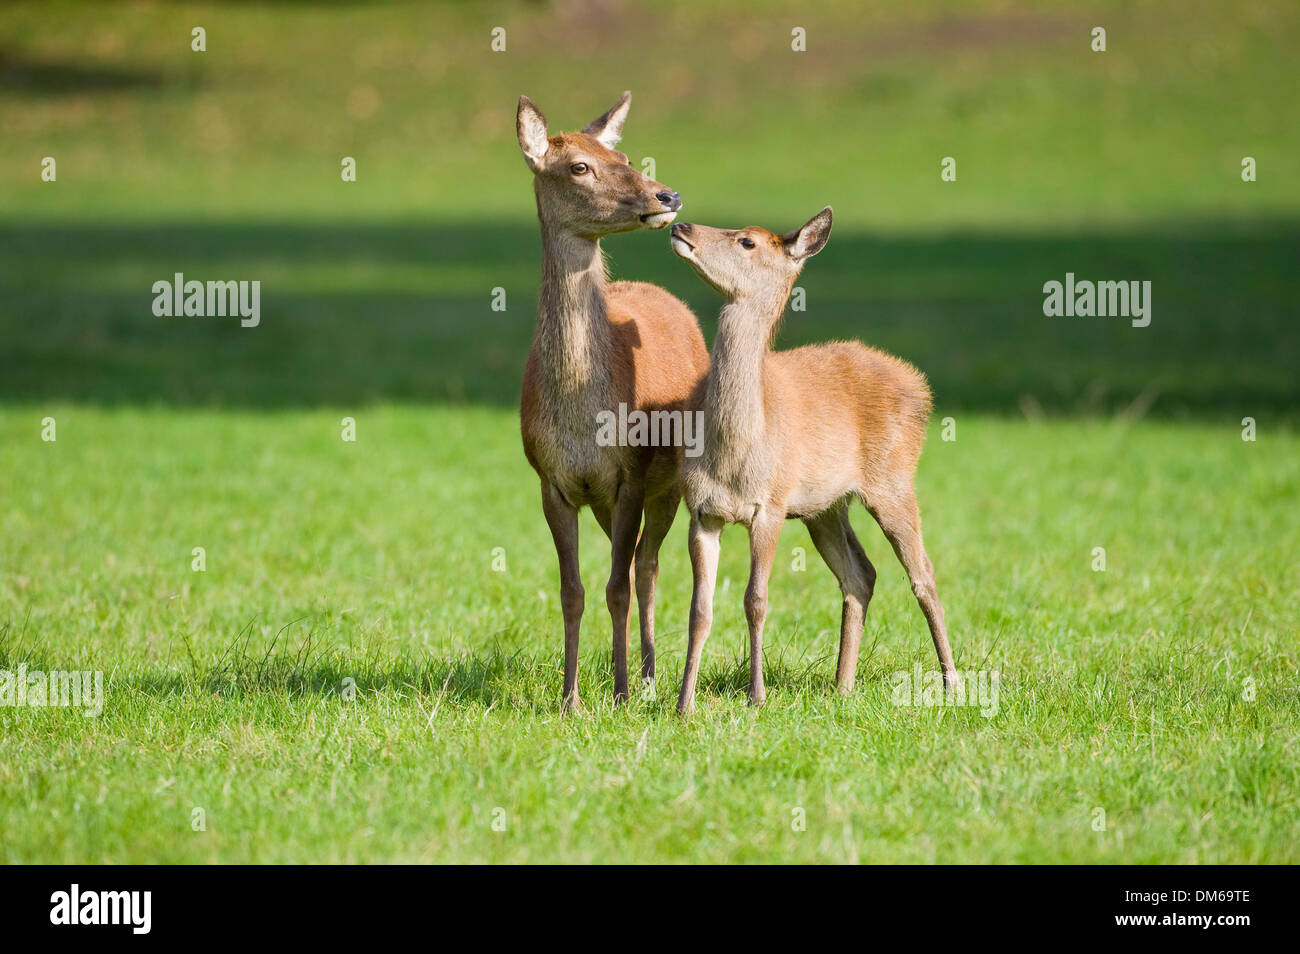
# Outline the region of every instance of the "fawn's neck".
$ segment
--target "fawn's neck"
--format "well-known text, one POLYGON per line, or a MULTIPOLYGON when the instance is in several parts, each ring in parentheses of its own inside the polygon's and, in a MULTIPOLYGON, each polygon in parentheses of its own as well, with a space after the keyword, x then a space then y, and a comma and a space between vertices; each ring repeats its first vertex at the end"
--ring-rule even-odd
POLYGON ((706 448, 714 463, 723 467, 742 462, 766 435, 767 425, 764 366, 774 327, 784 309, 785 299, 784 295, 774 300, 732 300, 722 308, 712 356, 705 401, 706 448))
POLYGON ((568 394, 587 392, 602 396, 608 389, 610 373, 611 331, 604 300, 605 268, 599 241, 580 237, 548 225, 543 219, 542 235, 543 265, 538 317, 534 341, 545 388, 549 393, 568 394))

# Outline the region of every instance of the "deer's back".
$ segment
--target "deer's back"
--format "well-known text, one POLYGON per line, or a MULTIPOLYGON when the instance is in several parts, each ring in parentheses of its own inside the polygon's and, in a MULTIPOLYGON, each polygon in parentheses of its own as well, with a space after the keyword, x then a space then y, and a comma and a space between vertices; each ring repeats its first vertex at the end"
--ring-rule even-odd
POLYGON ((906 361, 858 342, 835 342, 772 353, 767 360, 769 394, 776 390, 777 414, 789 448, 801 448, 800 457, 808 457, 801 470, 826 469, 831 465, 854 466, 867 484, 894 474, 911 476, 920 455, 932 402, 931 392, 922 373, 906 361))
POLYGON ((663 289, 648 283, 620 281, 608 285, 605 290, 606 309, 615 332, 615 356, 621 371, 614 376, 630 390, 618 396, 639 409, 683 409, 696 388, 707 374, 709 363, 708 352, 695 315, 682 301, 663 289))

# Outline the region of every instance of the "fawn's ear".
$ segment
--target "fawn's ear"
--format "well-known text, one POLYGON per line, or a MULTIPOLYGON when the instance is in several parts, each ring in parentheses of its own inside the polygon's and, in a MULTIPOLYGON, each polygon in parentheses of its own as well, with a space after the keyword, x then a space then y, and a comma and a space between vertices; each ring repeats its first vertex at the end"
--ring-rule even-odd
POLYGON ((631 91, 624 91, 619 101, 604 114, 591 122, 582 132, 593 136, 609 149, 614 149, 621 139, 623 126, 630 108, 631 91))
POLYGON ((519 143, 528 166, 535 171, 549 147, 545 117, 532 101, 526 96, 521 95, 517 112, 517 134, 519 143))
POLYGON ((828 205, 800 228, 783 236, 787 254, 798 261, 813 256, 824 247, 829 238, 832 225, 832 208, 828 205))

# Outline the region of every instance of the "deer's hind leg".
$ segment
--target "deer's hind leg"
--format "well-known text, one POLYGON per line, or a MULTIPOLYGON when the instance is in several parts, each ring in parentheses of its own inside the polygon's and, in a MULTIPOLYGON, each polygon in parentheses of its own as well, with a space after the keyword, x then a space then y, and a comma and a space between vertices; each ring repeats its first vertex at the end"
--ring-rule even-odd
POLYGON ((612 658, 614 674, 614 697, 616 704, 628 700, 628 679, 627 666, 633 563, 641 521, 644 493, 643 486, 626 481, 619 488, 614 504, 608 511, 593 506, 593 510, 611 542, 611 568, 606 587, 606 600, 612 623, 612 658))
POLYGON ((863 550, 849 522, 847 506, 841 506, 804 520, 814 544, 839 583, 843 596, 839 655, 836 673, 837 690, 843 693, 851 691, 855 682, 857 663, 867 608, 874 591, 876 571, 863 550))
POLYGON ((914 490, 909 487, 905 494, 885 501, 864 502, 881 527, 907 573, 917 600, 927 621, 946 684, 949 688, 957 685, 957 677, 947 633, 944 610, 938 596, 933 567, 924 547, 921 532, 921 520, 914 490))
POLYGON ((658 552, 674 521, 681 495, 674 487, 657 496, 645 500, 643 525, 640 538, 636 547, 634 569, 639 618, 641 647, 641 684, 653 690, 655 675, 654 627, 655 623, 655 593, 658 575, 658 552))

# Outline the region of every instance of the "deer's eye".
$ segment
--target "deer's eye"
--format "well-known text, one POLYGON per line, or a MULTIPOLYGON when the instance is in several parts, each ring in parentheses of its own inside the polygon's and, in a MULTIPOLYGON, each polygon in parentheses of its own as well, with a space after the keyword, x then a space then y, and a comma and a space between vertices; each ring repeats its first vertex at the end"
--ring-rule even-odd
POLYGON ((752 249, 756 246, 753 240, 747 237, 742 237, 740 240, 740 244, 747 249, 752 249))
POLYGON ((573 175, 583 175, 590 169, 586 163, 579 162, 571 165, 570 170, 573 175))

